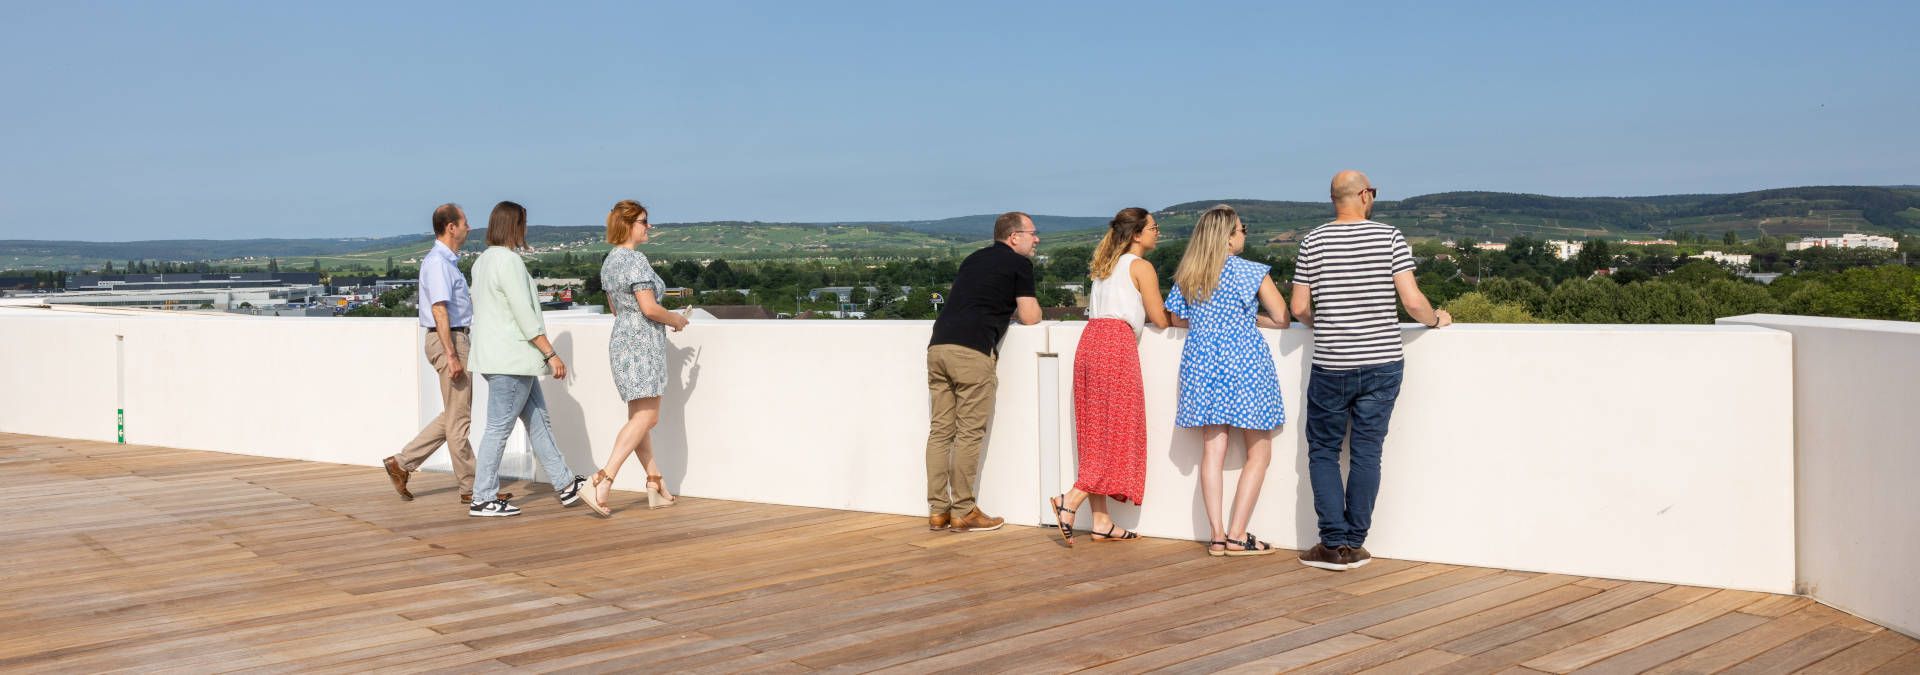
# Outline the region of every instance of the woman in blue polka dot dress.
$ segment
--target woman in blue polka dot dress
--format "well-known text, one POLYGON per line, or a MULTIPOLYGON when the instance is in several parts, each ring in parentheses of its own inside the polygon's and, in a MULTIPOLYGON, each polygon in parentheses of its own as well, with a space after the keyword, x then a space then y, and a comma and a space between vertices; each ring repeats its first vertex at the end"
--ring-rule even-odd
POLYGON ((1176 424, 1183 428, 1201 428, 1204 442, 1201 475, 1203 497, 1212 532, 1209 553, 1215 556, 1265 555, 1275 548, 1246 531, 1271 459, 1271 432, 1286 421, 1271 350, 1259 328, 1283 328, 1290 321, 1282 295, 1267 274, 1269 267, 1237 257, 1245 245, 1246 229, 1233 208, 1221 204, 1201 214, 1174 278, 1175 283, 1166 302, 1167 310, 1191 323, 1180 364, 1180 387, 1176 424), (1230 521, 1222 520, 1223 474, 1230 427, 1240 429, 1247 455, 1236 490, 1230 521))

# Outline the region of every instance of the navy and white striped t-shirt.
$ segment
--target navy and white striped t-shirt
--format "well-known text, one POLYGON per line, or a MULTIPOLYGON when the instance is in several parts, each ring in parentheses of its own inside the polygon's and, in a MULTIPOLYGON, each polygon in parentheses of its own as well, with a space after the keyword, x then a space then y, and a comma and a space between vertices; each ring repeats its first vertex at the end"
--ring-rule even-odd
POLYGON ((1369 220, 1355 223, 1328 223, 1315 228, 1305 237, 1298 252, 1294 280, 1296 294, 1304 285, 1311 294, 1314 343, 1313 364, 1332 369, 1350 369, 1389 363, 1403 358, 1393 275, 1416 267, 1408 243, 1397 227, 1369 220))

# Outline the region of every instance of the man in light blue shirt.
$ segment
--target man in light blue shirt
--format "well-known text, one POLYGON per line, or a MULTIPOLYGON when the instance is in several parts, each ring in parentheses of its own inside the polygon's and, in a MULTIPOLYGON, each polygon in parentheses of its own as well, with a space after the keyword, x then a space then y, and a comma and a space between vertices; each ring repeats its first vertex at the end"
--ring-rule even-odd
MULTIPOLYGON (((470 232, 463 210, 457 204, 449 203, 437 207, 432 215, 436 241, 421 262, 417 300, 420 324, 426 330, 425 355, 438 374, 444 409, 397 454, 384 459, 384 467, 392 485, 404 501, 414 498, 406 485, 411 474, 442 444, 447 445, 463 505, 471 501, 476 461, 470 441, 472 384, 465 367, 470 350, 469 329, 473 319, 473 306, 467 281, 458 268, 457 252, 470 232)), ((509 499, 511 495, 501 494, 500 499, 509 499)))

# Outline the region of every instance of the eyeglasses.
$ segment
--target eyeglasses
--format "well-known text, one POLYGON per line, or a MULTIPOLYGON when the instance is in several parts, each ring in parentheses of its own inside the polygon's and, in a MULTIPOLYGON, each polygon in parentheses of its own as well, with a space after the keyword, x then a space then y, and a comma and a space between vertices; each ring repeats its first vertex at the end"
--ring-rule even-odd
POLYGON ((1010 234, 1037 234, 1037 230, 1016 230, 1010 234))
POLYGON ((1371 197, 1377 199, 1378 192, 1377 188, 1369 187, 1362 191, 1366 193, 1371 197))

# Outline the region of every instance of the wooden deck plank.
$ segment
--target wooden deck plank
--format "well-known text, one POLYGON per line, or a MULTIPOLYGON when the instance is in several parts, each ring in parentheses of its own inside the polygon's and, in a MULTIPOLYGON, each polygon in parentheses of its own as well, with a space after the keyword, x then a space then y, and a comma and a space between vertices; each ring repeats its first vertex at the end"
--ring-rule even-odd
POLYGON ((1677 673, 1716 672, 1731 667, 1789 641, 1834 623, 1843 613, 1824 606, 1813 604, 1772 620, 1651 670, 1650 673, 1677 673))
POLYGON ((616 493, 617 516, 603 520, 555 503, 547 485, 513 481, 522 517, 472 520, 455 509, 450 476, 418 473, 414 502, 398 500, 379 469, 0 433, 0 479, 39 490, 0 531, 0 670, 94 672, 125 669, 212 672, 610 672, 643 669, 717 673, 893 670, 898 672, 1095 671, 1513 672, 1674 670, 1911 672, 1920 666, 1920 642, 1801 598, 1383 559, 1361 570, 1333 572, 1302 567, 1288 555, 1230 560, 1210 558, 1193 542, 1150 539, 1123 545, 1064 548, 1044 529, 1013 527, 986 534, 928 533, 919 518, 688 498, 671 510, 636 509, 639 493, 616 493))
POLYGON ((1588 665, 1573 672, 1597 675, 1618 675, 1639 673, 1698 650, 1705 646, 1713 644, 1765 622, 1766 618, 1749 614, 1734 612, 1721 615, 1686 629, 1588 665))
MULTIPOLYGON (((1378 644, 1305 668, 1302 673, 1348 673, 1380 666, 1408 658, 1456 638, 1597 593, 1596 589, 1569 586, 1563 582, 1540 592, 1541 587, 1560 580, 1543 577, 1498 589, 1417 614, 1409 618, 1431 615, 1438 609, 1445 615, 1454 615, 1465 609, 1493 605, 1507 599, 1518 599, 1407 634, 1394 636, 1378 644)), ((1378 626, 1361 630, 1363 634, 1384 638, 1378 626)), ((1433 667, 1444 665, 1424 658, 1417 662, 1433 667)), ((1381 625, 1397 624, 1405 619, 1381 625)))
POLYGON ((1920 649, 1906 654, 1870 671, 1871 675, 1910 675, 1914 673, 1920 673, 1920 649))
POLYGON ((1564 648, 1521 664, 1532 669, 1550 672, 1569 672, 1613 655, 1686 629, 1731 611, 1756 599, 1756 593, 1725 590, 1659 615, 1564 648))
POLYGON ((1731 675, 1792 672, 1815 663, 1867 639, 1870 635, 1836 624, 1824 627, 1778 646, 1722 672, 1731 675))
POLYGON ((1815 663, 1800 671, 1804 675, 1836 675, 1868 672, 1920 648, 1920 642, 1890 630, 1878 633, 1866 640, 1815 663))

